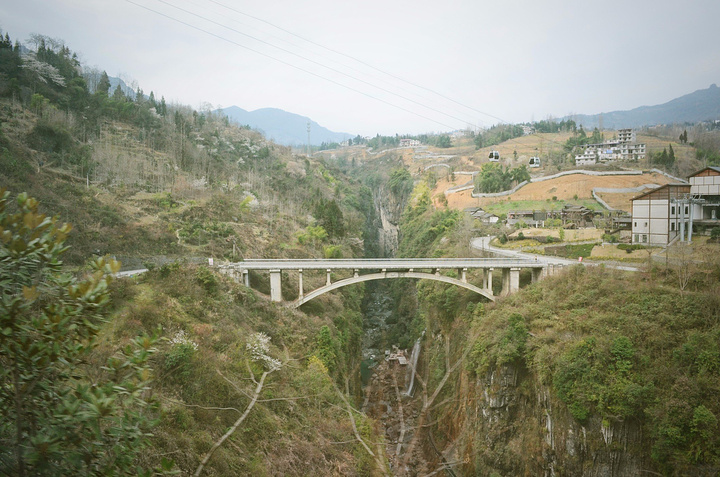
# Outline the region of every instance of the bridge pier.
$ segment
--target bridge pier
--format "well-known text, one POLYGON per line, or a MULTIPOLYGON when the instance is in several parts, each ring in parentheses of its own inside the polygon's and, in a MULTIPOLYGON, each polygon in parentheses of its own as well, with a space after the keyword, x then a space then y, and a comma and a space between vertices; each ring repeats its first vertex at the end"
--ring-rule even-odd
POLYGON ((243 281, 244 285, 248 288, 250 287, 249 272, 249 271, 245 269, 243 270, 242 271, 243 281))
POLYGON ((531 282, 534 283, 538 281, 542 278, 544 269, 542 268, 535 268, 531 269, 531 282))
POLYGON ((331 285, 331 269, 326 269, 326 286, 327 286, 331 285))
POLYGON ((502 287, 501 296, 507 296, 519 290, 519 282, 520 268, 504 268, 502 272, 502 281, 503 279, 502 287))
POLYGON ((281 269, 269 269, 270 280, 271 296, 271 301, 276 302, 282 302, 281 276, 281 269))
POLYGON ((304 296, 303 277, 303 271, 302 269, 298 269, 299 275, 298 281, 299 291, 299 297, 300 301, 304 296))

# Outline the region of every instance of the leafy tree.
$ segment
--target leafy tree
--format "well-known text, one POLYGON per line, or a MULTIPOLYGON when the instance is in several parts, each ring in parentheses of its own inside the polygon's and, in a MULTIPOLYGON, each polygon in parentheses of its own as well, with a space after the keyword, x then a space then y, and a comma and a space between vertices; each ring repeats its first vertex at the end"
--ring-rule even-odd
POLYGON ((513 182, 519 183, 530 179, 530 175, 527 167, 523 165, 515 169, 505 168, 501 165, 496 163, 487 163, 482 166, 480 173, 476 176, 475 189, 482 193, 493 193, 508 190, 512 187, 513 182))
POLYGON ((412 191, 413 185, 413 181, 409 172, 403 168, 399 168, 392 171, 388 180, 388 186, 392 193, 398 198, 406 197, 412 191))
POLYGON ((521 166, 511 170, 510 175, 513 181, 518 184, 524 181, 530 181, 531 177, 527 166, 523 164, 521 166))
POLYGON ((118 269, 118 262, 99 259, 92 263, 93 273, 81 281, 62 272, 60 257, 68 248, 63 244, 72 227, 38 213, 38 202, 22 193, 17 198, 17 213, 10 212, 9 192, 2 190, 0 194, 0 435, 0 475, 137 475, 134 459, 144 446, 154 421, 147 416, 152 407, 142 398, 148 388, 150 373, 147 362, 153 351, 154 337, 140 337, 116 356, 110 357, 102 371, 94 368, 92 381, 85 372, 88 358, 103 320, 103 312, 109 301, 106 275, 118 269))
POLYGON ((438 147, 443 148, 447 148, 451 147, 451 140, 449 136, 447 135, 440 135, 437 139, 435 145, 438 147))

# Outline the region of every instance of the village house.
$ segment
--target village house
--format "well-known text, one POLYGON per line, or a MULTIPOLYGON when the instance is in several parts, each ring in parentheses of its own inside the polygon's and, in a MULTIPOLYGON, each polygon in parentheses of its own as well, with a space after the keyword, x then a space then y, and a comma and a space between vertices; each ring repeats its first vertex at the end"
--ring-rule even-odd
POLYGON ((482 223, 491 224, 497 223, 499 221, 499 217, 497 215, 487 212, 480 208, 469 208, 465 209, 472 217, 481 221, 482 223))
POLYGON ((708 167, 689 176, 689 184, 668 184, 640 195, 632 199, 632 243, 666 245, 677 239, 681 241, 691 241, 693 232, 698 232, 700 227, 707 229, 720 226, 720 167, 708 167))
POLYGON ((401 138, 399 141, 399 147, 418 147, 422 145, 420 141, 415 139, 405 138, 401 138))

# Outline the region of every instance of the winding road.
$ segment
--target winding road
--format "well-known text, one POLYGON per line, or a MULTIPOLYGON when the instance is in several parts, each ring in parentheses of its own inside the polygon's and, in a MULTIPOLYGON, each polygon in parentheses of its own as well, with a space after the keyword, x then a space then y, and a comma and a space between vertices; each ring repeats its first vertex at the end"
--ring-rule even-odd
POLYGON ((546 265, 559 265, 566 266, 579 264, 588 266, 595 266, 603 264, 611 268, 627 271, 641 271, 636 267, 621 265, 610 262, 581 261, 552 256, 547 256, 528 253, 520 251, 504 249, 492 246, 490 242, 496 237, 492 236, 476 237, 471 240, 471 247, 477 250, 490 252, 497 255, 508 257, 531 260, 535 260, 546 265))

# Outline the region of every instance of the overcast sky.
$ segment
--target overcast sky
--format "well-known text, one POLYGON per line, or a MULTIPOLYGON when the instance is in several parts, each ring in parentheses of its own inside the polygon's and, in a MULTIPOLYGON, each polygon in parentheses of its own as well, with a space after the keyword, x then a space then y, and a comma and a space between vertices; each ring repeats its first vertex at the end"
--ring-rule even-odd
POLYGON ((579 113, 592 114, 661 103, 720 82, 719 0, 610 0, 602 2, 515 0, 365 0, 352 2, 340 0, 17 0, 0 2, 0 27, 14 39, 25 40, 32 32, 62 39, 86 64, 136 82, 147 93, 198 108, 237 106, 247 110, 274 107, 305 116, 334 131, 365 135, 446 131, 473 126, 486 127, 499 122, 522 122, 579 113))

